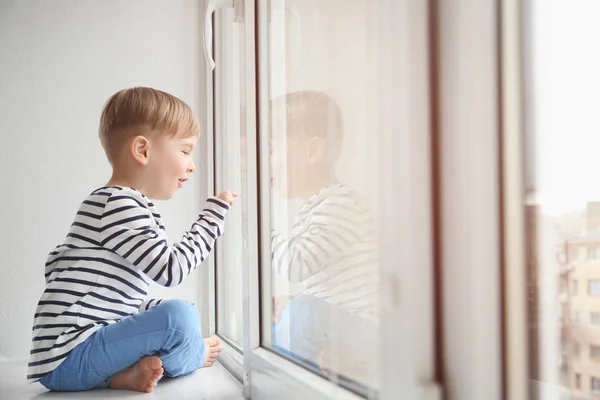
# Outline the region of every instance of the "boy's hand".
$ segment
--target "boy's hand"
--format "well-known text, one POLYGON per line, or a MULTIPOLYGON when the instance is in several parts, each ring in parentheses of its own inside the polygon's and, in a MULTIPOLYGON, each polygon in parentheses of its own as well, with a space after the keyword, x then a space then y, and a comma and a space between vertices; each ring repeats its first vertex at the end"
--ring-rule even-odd
POLYGON ((239 194, 237 193, 232 192, 228 190, 225 190, 217 195, 216 197, 226 202, 231 206, 233 206, 234 200, 235 198, 239 196, 239 194))

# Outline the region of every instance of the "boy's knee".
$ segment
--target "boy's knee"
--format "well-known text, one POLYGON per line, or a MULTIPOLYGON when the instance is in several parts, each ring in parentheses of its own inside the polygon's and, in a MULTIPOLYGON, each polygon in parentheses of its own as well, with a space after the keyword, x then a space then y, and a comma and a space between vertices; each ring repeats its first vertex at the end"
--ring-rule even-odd
POLYGON ((176 299, 166 301, 160 305, 168 324, 169 328, 177 329, 185 332, 192 331, 200 331, 200 320, 198 311, 196 307, 181 300, 176 299))

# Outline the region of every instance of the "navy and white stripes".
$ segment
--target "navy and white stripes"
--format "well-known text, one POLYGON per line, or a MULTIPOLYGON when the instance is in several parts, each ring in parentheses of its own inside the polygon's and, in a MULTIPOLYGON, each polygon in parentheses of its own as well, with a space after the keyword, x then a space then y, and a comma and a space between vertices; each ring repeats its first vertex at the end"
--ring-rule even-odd
POLYGON ((350 312, 376 320, 378 309, 379 287, 379 258, 376 225, 368 203, 351 186, 339 184, 323 189, 308 200, 299 212, 289 238, 277 232, 272 233, 272 258, 276 271, 292 282, 303 282, 307 293, 313 295, 350 312))
POLYGON ((158 305, 162 301, 158 299, 146 299, 150 280, 164 286, 177 286, 210 254, 216 238, 222 234, 224 217, 229 208, 228 204, 216 198, 208 199, 198 219, 180 241, 171 245, 167 243, 165 229, 160 215, 151 201, 135 189, 112 186, 96 190, 81 205, 64 243, 49 253, 45 269, 46 288, 38 304, 34 322, 32 347, 27 379, 31 384, 58 367, 76 345, 83 342, 99 328, 117 322, 125 317, 158 305))

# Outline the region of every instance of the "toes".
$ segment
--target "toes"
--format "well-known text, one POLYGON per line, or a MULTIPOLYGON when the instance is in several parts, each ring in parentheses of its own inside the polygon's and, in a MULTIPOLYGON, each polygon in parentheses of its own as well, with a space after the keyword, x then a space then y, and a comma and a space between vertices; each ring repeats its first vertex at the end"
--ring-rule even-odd
POLYGON ((162 372, 158 371, 157 371, 153 374, 152 379, 152 381, 157 381, 161 378, 162 374, 162 372))
POLYGON ((206 341, 210 347, 214 347, 219 345, 220 343, 220 339, 216 336, 212 336, 208 338, 207 337, 206 341))
POLYGON ((157 369, 162 367, 162 361, 160 358, 156 357, 152 357, 152 361, 151 365, 153 369, 157 369))

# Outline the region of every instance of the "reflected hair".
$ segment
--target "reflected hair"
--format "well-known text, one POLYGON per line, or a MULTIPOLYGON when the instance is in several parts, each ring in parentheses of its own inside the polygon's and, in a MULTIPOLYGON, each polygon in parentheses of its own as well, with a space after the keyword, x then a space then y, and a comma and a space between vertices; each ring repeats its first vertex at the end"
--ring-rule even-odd
POLYGON ((272 115, 275 120, 285 120, 286 137, 303 137, 307 138, 318 137, 323 138, 327 145, 329 157, 334 160, 338 158, 344 134, 344 129, 341 109, 335 100, 330 96, 322 92, 306 90, 288 93, 272 100, 270 106, 272 115))

